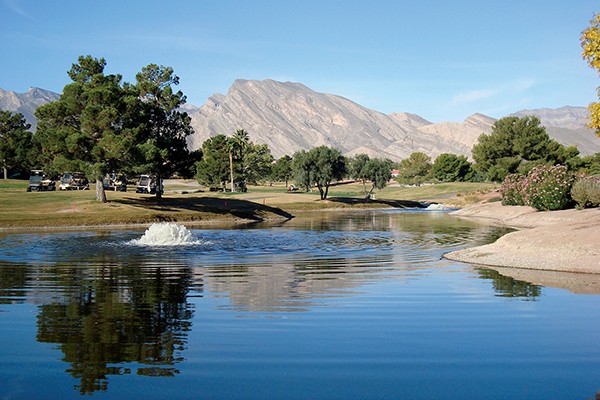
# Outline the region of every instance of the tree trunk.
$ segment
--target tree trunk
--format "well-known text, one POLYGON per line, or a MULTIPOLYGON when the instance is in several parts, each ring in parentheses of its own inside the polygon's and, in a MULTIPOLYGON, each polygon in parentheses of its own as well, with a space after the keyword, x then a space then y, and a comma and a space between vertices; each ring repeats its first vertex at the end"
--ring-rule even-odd
POLYGON ((323 200, 324 200, 326 196, 325 191, 322 185, 317 185, 318 191, 319 189, 320 199, 323 200))
POLYGON ((156 200, 160 201, 162 198, 162 189, 163 187, 162 178, 161 176, 157 174, 156 179, 156 200))
POLYGON ((8 178, 7 169, 5 165, 3 166, 4 178, 6 181, 8 178))
POLYGON ((231 191, 232 193, 234 190, 234 186, 233 167, 233 155, 231 149, 229 152, 230 170, 231 191))
POLYGON ((373 184, 373 185, 366 196, 366 199, 371 199, 375 188, 375 184, 373 184))
POLYGON ((105 191, 102 179, 96 179, 96 200, 107 204, 107 200, 105 191))

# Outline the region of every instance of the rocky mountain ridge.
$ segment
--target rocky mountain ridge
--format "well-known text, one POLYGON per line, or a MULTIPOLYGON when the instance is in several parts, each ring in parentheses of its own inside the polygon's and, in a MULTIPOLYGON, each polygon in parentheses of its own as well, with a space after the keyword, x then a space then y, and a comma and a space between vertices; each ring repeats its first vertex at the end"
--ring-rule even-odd
MULTIPOLYGON (((481 114, 474 114, 462 122, 433 123, 415 114, 400 112, 387 115, 364 107, 341 96, 316 92, 300 83, 282 82, 271 80, 236 80, 226 94, 214 94, 200 107, 188 104, 183 108, 191 117, 195 133, 187 140, 191 149, 198 149, 205 140, 220 133, 230 135, 238 129, 245 129, 253 142, 268 145, 276 157, 321 145, 334 146, 347 155, 364 153, 374 156, 400 160, 407 157, 414 151, 424 152, 433 158, 442 153, 462 154, 470 157, 472 147, 482 133, 490 133, 495 119, 481 114)), ((511 115, 538 115, 549 135, 565 145, 576 145, 584 155, 600 152, 600 141, 591 130, 585 127, 589 114, 585 107, 562 107, 558 109, 522 110, 511 115)), ((33 87, 26 94, 21 94, 0 90, 0 108, 23 113, 33 126, 33 110, 40 105, 58 98, 58 94, 33 87)))
POLYGON ((28 91, 24 93, 20 93, 4 90, 0 88, 0 110, 4 110, 21 113, 32 126, 31 130, 35 130, 36 124, 36 119, 34 115, 35 110, 40 106, 49 102, 55 101, 59 99, 60 95, 50 91, 34 87, 30 87, 28 91))
MULTIPOLYGON (((349 155, 361 153, 398 160, 408 157, 413 151, 422 151, 433 158, 442 153, 462 154, 470 157, 472 147, 482 133, 490 133, 495 119, 481 114, 474 114, 461 123, 457 122, 432 123, 418 115, 400 112, 387 115, 364 107, 340 96, 316 92, 299 83, 274 81, 236 80, 226 95, 215 94, 196 112, 190 113, 195 132, 189 142, 192 149, 199 148, 204 140, 219 133, 229 135, 239 129, 245 129, 253 142, 269 144, 275 157, 324 144, 336 147, 349 155)), ((520 111, 512 115, 538 115, 546 125, 549 135, 565 145, 576 145, 583 154, 592 154, 600 151, 600 141, 586 125, 589 114, 585 107, 567 107, 556 109, 555 115, 551 109, 520 111)))

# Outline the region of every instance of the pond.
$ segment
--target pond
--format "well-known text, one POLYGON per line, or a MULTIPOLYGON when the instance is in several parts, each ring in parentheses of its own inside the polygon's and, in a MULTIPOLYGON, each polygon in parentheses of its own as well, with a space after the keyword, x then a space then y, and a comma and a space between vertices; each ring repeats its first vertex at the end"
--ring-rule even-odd
POLYGON ((493 241, 508 230, 460 220, 440 212, 392 211, 315 213, 280 223, 236 227, 187 229, 182 226, 158 225, 145 233, 143 229, 0 234, 0 399, 112 398, 145 399, 444 399, 525 398, 592 399, 600 389, 600 296, 535 285, 496 272, 443 259, 445 252, 493 241))

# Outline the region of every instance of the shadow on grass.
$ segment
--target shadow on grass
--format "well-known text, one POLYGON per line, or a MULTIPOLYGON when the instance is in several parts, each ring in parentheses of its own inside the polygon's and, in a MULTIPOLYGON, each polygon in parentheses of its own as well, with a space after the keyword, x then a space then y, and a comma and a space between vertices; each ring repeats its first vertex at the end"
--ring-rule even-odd
POLYGON ((353 205, 358 205, 362 204, 386 206, 396 208, 426 208, 427 205, 416 201, 406 200, 394 200, 376 199, 354 198, 336 197, 332 197, 327 199, 331 202, 336 202, 344 204, 353 205))
POLYGON ((154 196, 151 197, 127 198, 112 200, 111 202, 138 207, 159 212, 182 212, 186 211, 211 213, 219 215, 228 216, 252 220, 257 222, 264 221, 269 213, 286 219, 290 219, 295 216, 278 208, 238 199, 227 199, 206 197, 198 198, 172 198, 164 197, 158 202, 154 196))

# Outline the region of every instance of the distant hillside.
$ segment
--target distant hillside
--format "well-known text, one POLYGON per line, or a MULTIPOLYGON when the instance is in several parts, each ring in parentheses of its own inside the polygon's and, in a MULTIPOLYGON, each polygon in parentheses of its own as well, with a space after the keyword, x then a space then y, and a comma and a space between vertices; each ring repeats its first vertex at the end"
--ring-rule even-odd
MULTIPOLYGON (((330 94, 318 93, 299 83, 272 81, 236 80, 226 95, 214 94, 196 113, 191 113, 195 134, 189 141, 191 148, 196 149, 208 138, 220 133, 228 135, 242 128, 248 131, 253 142, 269 144, 275 157, 324 144, 337 147, 347 154, 365 153, 398 160, 405 158, 415 151, 421 151, 434 158, 441 153, 454 153, 469 156, 472 147, 482 133, 490 133, 495 119, 479 114, 474 114, 461 123, 449 122, 434 124, 415 114, 403 113, 384 114, 361 106, 345 98, 330 94)), ((559 126, 546 125, 549 136, 566 145, 577 145, 583 155, 600 152, 600 141, 586 125, 586 109, 582 107, 564 107, 554 112, 548 108, 544 110, 543 121, 555 123, 559 126)), ((518 112, 528 115, 538 110, 527 110, 518 112)))
POLYGON ((32 125, 32 130, 35 130, 37 122, 36 118, 34 116, 34 111, 41 105, 57 100, 61 96, 56 93, 42 89, 32 87, 25 93, 18 93, 1 89, 0 90, 0 110, 16 112, 23 114, 27 122, 32 125))
POLYGON ((540 120, 542 125, 561 128, 578 129, 586 127, 590 119, 590 114, 588 109, 584 107, 577 107, 565 106, 555 109, 546 108, 527 110, 521 110, 510 115, 521 117, 531 115, 537 116, 540 120))
POLYGON ((279 82, 271 80, 258 81, 236 80, 226 95, 215 94, 196 113, 191 113, 195 134, 190 140, 190 147, 196 149, 208 138, 219 133, 230 134, 241 128, 248 130, 252 142, 269 144, 275 157, 320 145, 335 146, 348 155, 361 153, 398 160, 408 157, 412 152, 421 151, 434 157, 444 152, 470 155, 470 149, 474 140, 482 133, 489 132, 491 125, 487 118, 472 117, 463 123, 434 124, 417 115, 408 113, 395 113, 388 115, 364 107, 340 96, 316 92, 299 83, 279 82))
POLYGON ((278 82, 272 80, 258 81, 236 80, 225 96, 218 94, 213 96, 195 113, 191 113, 195 134, 190 141, 191 148, 198 148, 204 140, 219 133, 230 134, 241 128, 247 130, 252 141, 269 145, 275 157, 290 154, 300 149, 309 149, 315 146, 326 145, 338 148, 344 152, 350 152, 360 147, 366 152, 396 159, 411 153, 415 147, 410 134, 414 117, 417 126, 423 123, 420 117, 407 114, 403 121, 361 106, 343 97, 315 92, 300 83, 278 82), (399 155, 396 149, 402 149, 399 155))
MULTIPOLYGON (((187 140, 191 149, 198 149, 206 139, 221 133, 229 135, 239 129, 245 129, 253 142, 268 145, 276 157, 321 145, 335 146, 348 155, 361 153, 398 160, 408 157, 412 152, 421 151, 434 158, 441 153, 463 154, 470 157, 472 147, 482 133, 490 133, 495 119, 479 114, 472 115, 463 122, 446 122, 434 124, 418 115, 400 112, 387 115, 364 107, 341 96, 316 92, 299 83, 279 82, 272 80, 236 80, 226 95, 214 94, 200 107, 186 105, 182 108, 190 114, 195 133, 187 140)), ((566 145, 576 145, 584 155, 600 152, 600 141, 591 129, 586 128, 588 113, 585 107, 564 107, 557 109, 521 110, 512 115, 538 115, 551 137, 566 145)), ((0 89, 0 109, 23 113, 26 119, 35 127, 34 111, 38 106, 59 98, 59 94, 32 87, 27 93, 17 93, 0 89)))

